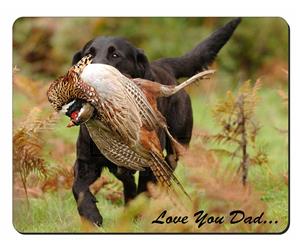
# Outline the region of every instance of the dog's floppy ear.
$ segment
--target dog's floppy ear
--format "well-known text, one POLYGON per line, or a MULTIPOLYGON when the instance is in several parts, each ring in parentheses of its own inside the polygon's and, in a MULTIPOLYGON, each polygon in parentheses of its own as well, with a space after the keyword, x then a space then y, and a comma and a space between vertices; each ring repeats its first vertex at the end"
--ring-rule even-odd
POLYGON ((72 65, 74 65, 82 58, 82 54, 81 49, 80 51, 76 52, 73 57, 72 61, 72 65))
POLYGON ((83 57, 84 53, 92 43, 95 40, 91 40, 87 42, 83 48, 74 54, 72 61, 72 65, 76 64, 79 60, 83 57))
POLYGON ((142 49, 138 48, 137 51, 136 61, 138 73, 139 73, 139 77, 150 80, 154 80, 151 69, 150 64, 148 60, 148 59, 144 53, 144 52, 142 49))

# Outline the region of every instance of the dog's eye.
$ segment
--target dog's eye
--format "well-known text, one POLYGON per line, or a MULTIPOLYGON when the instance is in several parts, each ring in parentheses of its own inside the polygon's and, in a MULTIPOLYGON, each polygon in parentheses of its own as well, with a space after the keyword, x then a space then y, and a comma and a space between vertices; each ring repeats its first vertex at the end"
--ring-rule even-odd
POLYGON ((119 58, 119 55, 117 53, 113 53, 112 56, 112 58, 119 58))

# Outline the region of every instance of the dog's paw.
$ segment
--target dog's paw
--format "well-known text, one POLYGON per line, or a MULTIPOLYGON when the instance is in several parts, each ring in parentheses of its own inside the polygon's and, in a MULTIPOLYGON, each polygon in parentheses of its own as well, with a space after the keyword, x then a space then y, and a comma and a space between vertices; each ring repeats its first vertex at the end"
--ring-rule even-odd
POLYGON ((84 232, 96 232, 100 229, 98 228, 103 226, 102 225, 103 220, 101 216, 99 217, 101 218, 86 218, 81 216, 81 231, 84 232))

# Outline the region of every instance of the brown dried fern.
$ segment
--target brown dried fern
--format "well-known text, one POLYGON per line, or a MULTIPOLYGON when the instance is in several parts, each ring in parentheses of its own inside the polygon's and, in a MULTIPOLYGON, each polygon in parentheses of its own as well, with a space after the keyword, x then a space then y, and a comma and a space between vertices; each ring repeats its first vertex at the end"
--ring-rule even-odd
POLYGON ((47 175, 47 165, 45 161, 42 156, 42 149, 43 143, 42 139, 43 133, 49 130, 52 126, 56 120, 57 115, 53 113, 47 118, 42 120, 38 118, 41 112, 40 108, 33 108, 27 118, 19 128, 14 132, 13 139, 13 168, 14 174, 19 174, 28 202, 27 183, 27 179, 30 173, 35 173, 38 178, 45 178, 47 175))

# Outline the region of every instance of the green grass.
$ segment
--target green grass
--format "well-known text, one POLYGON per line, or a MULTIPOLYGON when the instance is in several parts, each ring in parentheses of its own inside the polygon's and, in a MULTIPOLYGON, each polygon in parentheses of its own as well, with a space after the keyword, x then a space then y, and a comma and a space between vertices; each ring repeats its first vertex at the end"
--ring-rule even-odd
POLYGON ((58 192, 52 193, 53 192, 44 194, 42 198, 36 199, 30 199, 30 207, 28 207, 25 200, 18 200, 14 201, 14 225, 17 231, 24 233, 41 232, 68 232, 73 231, 75 232, 80 230, 80 221, 75 219, 77 214, 76 207, 74 204, 73 198, 71 192, 58 192))
MULTIPOLYGON (((262 145, 268 154, 270 163, 267 167, 251 167, 249 170, 249 181, 255 190, 259 195, 261 200, 266 204, 268 217, 277 219, 280 223, 272 227, 271 231, 279 232, 284 231, 288 223, 288 187, 284 181, 284 177, 288 172, 288 143, 287 134, 280 133, 276 128, 283 129, 287 129, 287 110, 277 93, 276 88, 263 87, 260 92, 261 100, 258 106, 256 117, 262 127, 257 138, 258 145, 262 145)), ((14 215, 13 222, 16 229, 20 232, 80 232, 80 220, 71 190, 61 190, 57 192, 48 192, 43 194, 40 198, 34 199, 30 199, 30 207, 28 208, 25 200, 14 200, 14 215)), ((220 129, 213 120, 211 110, 220 98, 223 98, 225 92, 219 91, 216 93, 193 95, 192 101, 194 116, 194 127, 210 133, 216 133, 220 129)), ((104 230, 107 232, 113 231, 118 224, 118 220, 125 210, 122 202, 114 203, 106 199, 101 190, 97 195, 98 202, 97 205, 104 219, 104 230)), ((66 129, 65 126, 67 122, 67 118, 61 118, 54 129, 52 136, 60 138, 66 143, 71 144, 75 144, 78 132, 78 128, 72 129, 66 129)), ((20 108, 29 101, 21 95, 17 94, 14 97, 14 115, 16 119, 21 115, 20 108)), ((179 165, 175 172, 189 193, 192 190, 185 175, 185 170, 182 164, 179 165)), ((133 219, 132 231, 138 232, 143 231, 143 227, 145 222, 133 219)), ((216 146, 208 143, 207 148, 216 146)), ((109 175, 108 170, 104 174, 109 175)), ((100 228, 98 232, 104 232, 100 228)))
MULTIPOLYGON (((22 233, 33 233, 37 232, 46 233, 53 232, 57 233, 76 232, 81 232, 81 222, 71 190, 62 190, 58 192, 51 192, 45 193, 40 199, 30 199, 30 205, 29 209, 25 200, 16 200, 14 203, 14 218, 13 223, 16 230, 22 233)), ((105 219, 103 226, 108 232, 117 223, 115 218, 121 214, 124 208, 122 204, 116 205, 106 199, 101 194, 97 195, 98 205, 102 215, 105 219)), ((95 232, 103 232, 103 229, 95 230, 95 232)))

